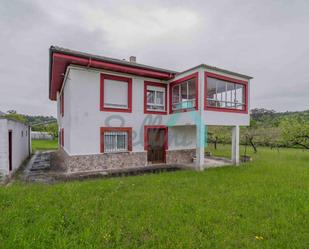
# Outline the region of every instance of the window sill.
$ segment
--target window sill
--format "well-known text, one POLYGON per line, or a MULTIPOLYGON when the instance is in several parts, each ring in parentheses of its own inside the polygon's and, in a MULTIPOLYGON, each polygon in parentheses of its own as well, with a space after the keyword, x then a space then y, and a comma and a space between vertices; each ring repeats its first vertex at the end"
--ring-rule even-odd
POLYGON ((115 152, 104 152, 100 154, 129 154, 133 151, 119 151, 115 152))
POLYGON ((167 111, 161 111, 163 110, 158 111, 154 110, 147 110, 149 109, 145 110, 145 112, 143 113, 148 114, 153 114, 162 115, 166 115, 167 113, 167 111))
POLYGON ((228 108, 218 107, 205 106, 204 110, 207 111, 211 111, 224 112, 239 113, 248 114, 248 110, 247 109, 243 110, 235 109, 228 108))
POLYGON ((109 112, 124 112, 131 113, 132 111, 131 109, 125 108, 127 109, 118 108, 102 107, 101 106, 100 111, 109 112))
POLYGON ((197 111, 197 109, 195 108, 188 108, 186 109, 173 110, 169 113, 172 114, 186 112, 197 111))

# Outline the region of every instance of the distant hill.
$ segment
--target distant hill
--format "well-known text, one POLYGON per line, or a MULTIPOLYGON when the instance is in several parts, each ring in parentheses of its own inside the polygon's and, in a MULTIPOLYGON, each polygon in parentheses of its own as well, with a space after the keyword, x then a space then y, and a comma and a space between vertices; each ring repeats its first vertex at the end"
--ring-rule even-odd
POLYGON ((30 125, 42 123, 57 122, 57 119, 52 116, 36 116, 26 115, 22 115, 30 125))
POLYGON ((309 110, 302 111, 288 112, 290 111, 284 112, 277 112, 273 110, 269 110, 264 108, 255 108, 250 111, 250 113, 251 121, 257 125, 257 126, 270 127, 278 127, 282 119, 287 118, 303 118, 309 122, 309 110))

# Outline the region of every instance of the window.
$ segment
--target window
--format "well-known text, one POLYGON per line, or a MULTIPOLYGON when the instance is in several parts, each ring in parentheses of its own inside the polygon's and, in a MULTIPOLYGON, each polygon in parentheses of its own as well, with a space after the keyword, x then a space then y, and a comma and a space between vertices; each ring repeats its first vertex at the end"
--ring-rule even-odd
POLYGON ((234 110, 243 111, 247 111, 246 98, 246 82, 244 82, 222 76, 218 76, 213 74, 206 73, 205 81, 207 86, 206 89, 206 104, 205 108, 211 109, 212 108, 218 108, 234 110))
POLYGON ((171 82, 171 111, 177 111, 197 109, 198 105, 198 88, 198 81, 197 79, 198 73, 194 74, 186 77, 175 82, 171 82))
POLYGON ((161 83, 153 82, 145 82, 144 85, 144 113, 162 114, 166 114, 166 107, 167 97, 166 95, 167 85, 161 83))
POLYGON ((131 144, 131 139, 132 129, 130 128, 122 128, 124 127, 118 128, 114 128, 108 127, 106 128, 101 128, 101 152, 103 153, 124 152, 131 151, 132 143, 131 144))
POLYGON ((103 74, 101 74, 101 83, 100 92, 101 90, 100 97, 101 95, 100 107, 101 111, 132 112, 132 80, 129 78, 103 74))

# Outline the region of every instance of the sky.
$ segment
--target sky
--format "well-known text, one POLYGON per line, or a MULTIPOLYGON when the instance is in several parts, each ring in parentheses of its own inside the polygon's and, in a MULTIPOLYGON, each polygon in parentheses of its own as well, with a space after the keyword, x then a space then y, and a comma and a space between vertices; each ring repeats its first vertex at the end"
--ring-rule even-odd
POLYGON ((2 0, 0 6, 0 111, 16 110, 20 113, 35 115, 56 115, 56 103, 48 99, 49 47, 55 45, 80 51, 121 59, 128 59, 130 55, 136 56, 139 63, 180 71, 204 63, 252 76, 251 87, 251 108, 265 108, 280 111, 299 111, 309 109, 309 1, 273 0, 262 0, 250 1, 246 0, 188 1, 115 1, 102 0, 98 1, 62 0, 45 1, 35 0, 2 0))

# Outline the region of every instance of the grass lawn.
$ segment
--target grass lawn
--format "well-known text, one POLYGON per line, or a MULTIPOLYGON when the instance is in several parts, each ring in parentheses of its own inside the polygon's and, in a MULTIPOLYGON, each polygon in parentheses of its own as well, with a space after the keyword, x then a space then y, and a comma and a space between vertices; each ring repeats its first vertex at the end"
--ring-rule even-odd
POLYGON ((58 140, 32 140, 32 151, 35 152, 37 150, 56 150, 58 147, 58 140))
MULTIPOLYGON (((0 187, 0 248, 155 248, 273 248, 309 248, 309 152, 293 149, 282 149, 278 152, 270 149, 259 149, 258 154, 253 155, 254 161, 243 166, 211 169, 202 172, 182 171, 131 177, 70 182, 53 185, 28 184, 17 182, 7 187, 0 187)), ((220 150, 214 154, 228 155, 230 146, 219 146, 220 150)))

